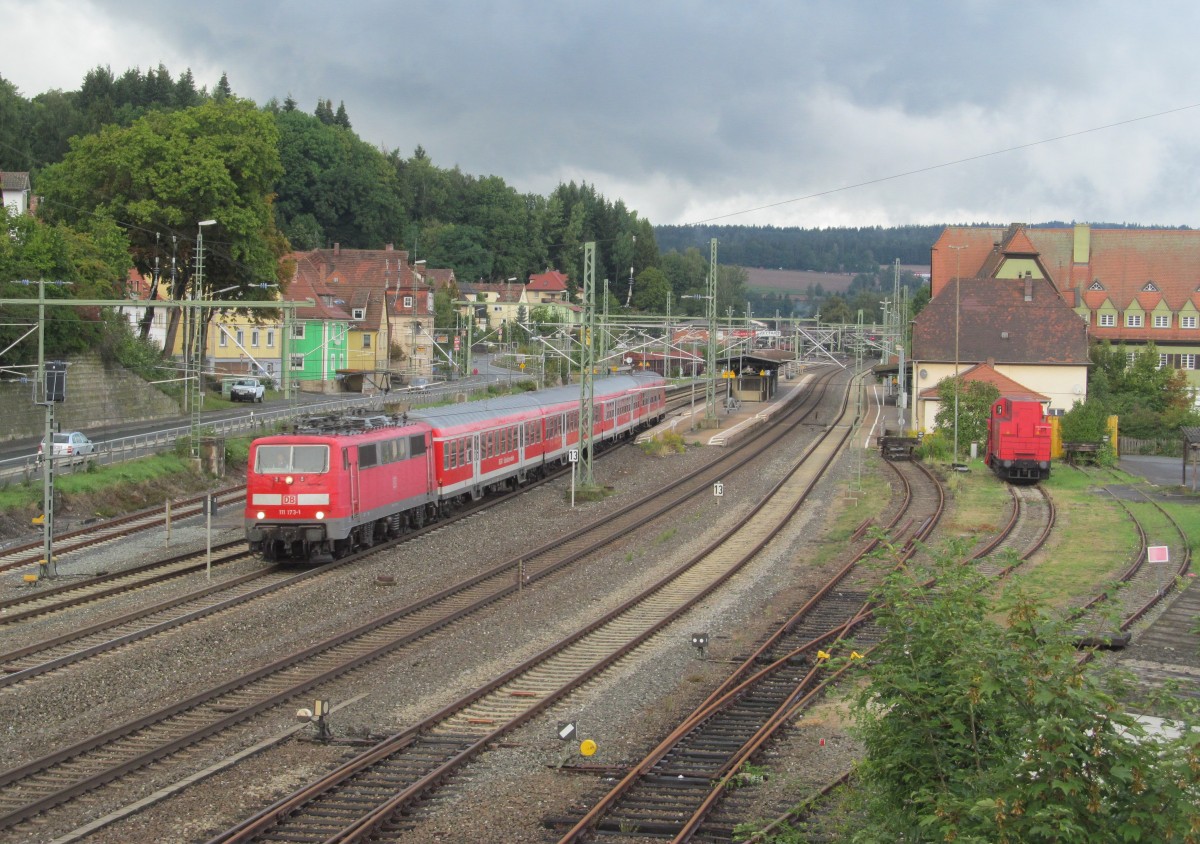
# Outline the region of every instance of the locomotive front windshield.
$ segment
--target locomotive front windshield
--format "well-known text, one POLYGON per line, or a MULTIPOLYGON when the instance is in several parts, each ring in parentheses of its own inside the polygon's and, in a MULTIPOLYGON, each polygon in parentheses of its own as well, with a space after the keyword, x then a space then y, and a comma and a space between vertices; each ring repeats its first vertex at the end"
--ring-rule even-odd
POLYGON ((262 445, 257 448, 254 472, 258 474, 319 474, 328 472, 329 462, 329 447, 325 445, 262 445))

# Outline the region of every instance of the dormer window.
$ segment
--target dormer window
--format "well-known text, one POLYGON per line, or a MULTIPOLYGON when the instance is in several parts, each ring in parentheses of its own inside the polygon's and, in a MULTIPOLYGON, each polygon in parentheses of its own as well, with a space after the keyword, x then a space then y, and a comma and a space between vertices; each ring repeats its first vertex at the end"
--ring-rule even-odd
POLYGON ((1103 291, 1105 288, 1101 283, 1099 279, 1095 279, 1088 288, 1089 291, 1103 291))
POLYGON ((1158 288, 1151 279, 1142 287, 1142 292, 1158 292, 1158 288))
POLYGON ((352 311, 352 318, 356 321, 360 321, 365 319, 365 308, 354 308, 352 311))

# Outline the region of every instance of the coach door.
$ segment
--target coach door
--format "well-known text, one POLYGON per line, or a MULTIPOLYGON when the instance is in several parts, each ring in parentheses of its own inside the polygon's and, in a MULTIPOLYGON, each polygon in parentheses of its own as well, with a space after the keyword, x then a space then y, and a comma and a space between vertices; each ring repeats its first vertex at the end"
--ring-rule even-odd
POLYGON ((477 500, 482 497, 481 474, 481 464, 482 460, 481 447, 481 436, 477 433, 471 436, 470 446, 470 460, 472 468, 472 485, 471 493, 473 499, 477 500))
POLYGON ((346 469, 349 480, 350 511, 352 515, 357 515, 360 507, 360 491, 359 470, 357 456, 357 449, 343 448, 342 451, 344 468, 346 469))

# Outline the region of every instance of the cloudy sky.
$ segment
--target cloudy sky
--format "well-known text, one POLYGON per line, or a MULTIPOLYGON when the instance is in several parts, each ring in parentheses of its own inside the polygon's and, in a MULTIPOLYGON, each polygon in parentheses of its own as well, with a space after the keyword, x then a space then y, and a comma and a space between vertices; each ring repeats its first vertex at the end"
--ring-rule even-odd
POLYGON ((4 37, 0 74, 28 97, 53 88, 74 90, 92 66, 152 68, 162 61, 175 77, 187 67, 210 89, 225 71, 236 94, 262 103, 291 94, 305 111, 324 98, 344 102, 356 132, 368 142, 408 154, 421 144, 437 165, 500 176, 519 190, 546 193, 563 180, 586 181, 656 223, 834 226, 1066 220, 1200 226, 1200 5, 1192 2, 934 0, 814 2, 802 0, 558 0, 343 0, 340 4, 310 0, 0 0, 4 37))

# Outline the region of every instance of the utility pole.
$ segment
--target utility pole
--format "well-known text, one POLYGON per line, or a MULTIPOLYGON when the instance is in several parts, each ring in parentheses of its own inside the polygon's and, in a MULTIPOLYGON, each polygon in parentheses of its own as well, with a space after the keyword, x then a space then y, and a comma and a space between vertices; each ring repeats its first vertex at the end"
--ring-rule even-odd
POLYGON ((594 487, 593 464, 594 400, 594 376, 595 356, 594 351, 595 307, 595 241, 584 243, 583 326, 581 357, 579 428, 580 465, 583 474, 581 483, 585 487, 594 487))
MULTIPOLYGON (((21 280, 13 282, 25 286, 38 285, 38 320, 37 325, 38 345, 36 378, 34 386, 34 404, 45 407, 42 449, 43 493, 43 512, 41 518, 43 541, 43 555, 39 563, 38 578, 55 578, 57 574, 53 553, 54 496, 55 464, 53 443, 54 421, 54 406, 65 399, 66 362, 60 361, 46 362, 45 357, 45 312, 46 304, 45 285, 66 286, 73 283, 65 281, 21 280)), ((28 304, 28 300, 0 300, 0 304, 28 304)))
POLYGON ((956 468, 959 461, 959 398, 960 388, 959 375, 960 347, 959 343, 960 319, 961 265, 961 250, 967 247, 963 245, 949 245, 948 248, 956 251, 955 304, 955 360, 954 383, 954 400, 953 463, 956 468))
POLYGON ((708 319, 708 339, 706 360, 707 372, 706 382, 704 427, 715 428, 719 425, 716 408, 716 360, 718 323, 717 322, 717 239, 713 237, 710 241, 710 264, 708 278, 707 315, 708 319))

